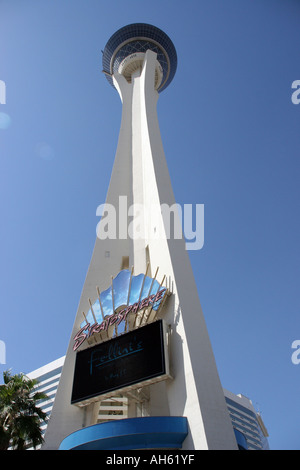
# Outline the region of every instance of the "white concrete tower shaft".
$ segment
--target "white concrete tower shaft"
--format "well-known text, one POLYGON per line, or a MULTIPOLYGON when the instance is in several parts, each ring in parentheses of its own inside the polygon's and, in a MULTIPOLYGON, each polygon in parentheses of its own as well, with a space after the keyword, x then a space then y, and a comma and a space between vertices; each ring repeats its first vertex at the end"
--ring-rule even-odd
MULTIPOLYGON (((128 259, 136 274, 145 272, 148 264, 152 277, 158 266, 160 275, 164 275, 171 292, 161 315, 170 328, 169 352, 172 379, 148 386, 150 396, 147 413, 151 416, 185 416, 188 421, 189 432, 183 444, 183 449, 237 449, 236 443, 206 326, 184 238, 176 238, 169 234, 161 210, 162 205, 169 208, 175 207, 175 201, 160 134, 157 112, 158 91, 157 84, 161 78, 156 52, 148 50, 137 56, 138 61, 131 61, 129 70, 123 64, 112 75, 113 84, 118 91, 122 101, 122 117, 117 150, 106 202, 115 208, 117 220, 117 238, 97 238, 82 293, 51 417, 45 437, 44 449, 56 449, 67 435, 80 428, 93 424, 93 404, 80 408, 70 403, 75 362, 74 337, 80 328, 83 313, 89 309, 89 299, 95 299, 96 288, 106 289, 112 276, 116 276, 128 259), (120 206, 120 196, 127 198, 128 205, 139 211, 131 215, 138 224, 124 227, 127 208, 120 206), (132 234, 132 227, 137 231, 132 234)), ((98 230, 107 229, 108 219, 102 217, 98 230)), ((132 407, 132 417, 136 413, 132 407)), ((177 224, 182 222, 177 218, 177 224)))
POLYGON ((171 327, 171 362, 174 379, 168 383, 163 383, 153 386, 155 390, 151 396, 151 413, 158 414, 184 415, 188 417, 190 433, 184 444, 187 449, 210 449, 235 448, 236 444, 216 366, 196 287, 184 238, 176 239, 161 231, 165 222, 159 209, 154 215, 153 207, 160 208, 164 203, 170 208, 176 206, 161 139, 156 107, 159 95, 154 86, 155 78, 156 54, 150 50, 146 52, 142 70, 134 73, 129 84, 122 75, 114 75, 115 84, 127 113, 126 119, 132 123, 132 172, 133 202, 144 208, 139 220, 144 222, 145 237, 133 241, 133 256, 132 261, 136 272, 144 272, 146 265, 146 248, 147 246, 152 270, 157 266, 172 283, 172 297, 167 304, 164 318, 171 327), (159 227, 159 236, 156 235, 158 227, 150 223, 156 214, 156 223, 159 227))

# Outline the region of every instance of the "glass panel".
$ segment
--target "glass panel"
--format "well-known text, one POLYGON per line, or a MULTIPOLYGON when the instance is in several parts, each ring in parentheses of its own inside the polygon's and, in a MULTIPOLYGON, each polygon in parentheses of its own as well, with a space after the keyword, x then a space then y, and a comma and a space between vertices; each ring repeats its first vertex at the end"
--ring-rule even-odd
POLYGON ((144 278, 144 274, 139 274, 141 275, 134 276, 133 275, 132 280, 130 292, 129 305, 133 304, 137 302, 138 302, 142 286, 143 278, 144 278))
POLYGON ((112 294, 112 288, 111 285, 108 289, 102 292, 101 291, 100 298, 103 311, 104 317, 107 315, 111 315, 113 313, 112 294))
POLYGON ((128 293, 130 280, 130 276, 131 274, 129 270, 122 270, 113 280, 114 303, 115 311, 119 306, 126 305, 127 305, 128 293))

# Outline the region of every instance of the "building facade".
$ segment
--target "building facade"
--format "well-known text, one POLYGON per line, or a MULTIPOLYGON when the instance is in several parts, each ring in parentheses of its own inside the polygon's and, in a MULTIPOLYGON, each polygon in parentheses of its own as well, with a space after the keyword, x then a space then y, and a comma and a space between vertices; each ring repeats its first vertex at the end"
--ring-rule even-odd
POLYGON ((268 432, 265 426, 260 413, 257 412, 254 407, 251 400, 241 394, 236 395, 229 391, 224 389, 224 393, 227 406, 233 426, 233 428, 243 435, 246 441, 246 446, 247 450, 269 450, 268 437, 268 432))
MULTIPOLYGON (((61 374, 65 358, 65 356, 62 357, 26 374, 30 379, 34 379, 38 381, 35 391, 41 392, 47 394, 47 399, 44 399, 39 402, 38 405, 47 415, 47 419, 49 420, 52 410, 61 374)), ((47 427, 47 423, 43 423, 41 427, 43 438, 47 427)), ((37 447, 40 448, 41 446, 37 447)))

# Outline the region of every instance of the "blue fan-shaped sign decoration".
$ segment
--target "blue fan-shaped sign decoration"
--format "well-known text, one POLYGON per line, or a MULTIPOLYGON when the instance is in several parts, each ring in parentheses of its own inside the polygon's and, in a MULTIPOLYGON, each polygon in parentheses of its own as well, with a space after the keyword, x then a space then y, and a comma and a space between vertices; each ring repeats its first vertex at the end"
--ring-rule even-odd
POLYGON ((81 322, 80 329, 74 338, 74 351, 87 339, 93 335, 104 331, 108 332, 111 327, 118 328, 118 334, 124 332, 126 323, 130 315, 137 313, 148 308, 157 312, 167 291, 157 280, 144 274, 133 276, 131 271, 124 269, 112 281, 112 285, 104 291, 98 293, 98 299, 94 302, 85 317, 85 321, 81 322))

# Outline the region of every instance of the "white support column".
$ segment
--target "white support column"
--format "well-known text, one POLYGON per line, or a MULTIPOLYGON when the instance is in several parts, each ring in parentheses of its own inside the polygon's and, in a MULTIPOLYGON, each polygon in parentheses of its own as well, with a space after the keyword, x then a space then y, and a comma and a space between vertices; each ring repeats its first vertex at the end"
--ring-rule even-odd
MULTIPOLYGON (((121 269, 123 257, 128 255, 132 260, 133 250, 131 241, 127 236, 119 238, 119 220, 125 215, 119 212, 119 196, 127 197, 128 205, 132 205, 132 142, 131 135, 132 129, 131 112, 132 88, 121 75, 117 80, 122 88, 122 96, 123 100, 121 124, 117 149, 110 182, 105 203, 109 207, 114 208, 116 217, 116 238, 96 239, 94 248, 81 295, 60 380, 50 420, 45 435, 45 441, 42 450, 51 450, 58 449, 61 442, 67 435, 92 423, 92 416, 89 407, 81 408, 71 404, 71 400, 76 354, 73 350, 74 343, 73 338, 79 330, 83 319, 83 312, 87 313, 90 307, 89 300, 95 301, 97 297, 97 286, 101 291, 108 288, 111 282, 111 277, 117 275, 121 269)), ((107 218, 104 213, 100 223, 103 228, 107 223, 107 218)))
MULTIPOLYGON (((144 247, 148 244, 151 266, 159 266, 161 272, 173 281, 173 295, 167 305, 164 317, 171 326, 171 357, 174 379, 170 382, 151 386, 152 391, 150 406, 151 414, 165 414, 185 416, 188 418, 190 433, 184 444, 186 449, 236 449, 236 442, 228 413, 198 295, 184 239, 167 239, 164 229, 156 240, 153 225, 147 224, 147 237, 144 241, 144 247)), ((134 79, 134 88, 138 83, 138 91, 140 95, 140 105, 138 117, 133 114, 132 121, 141 120, 138 125, 141 130, 141 141, 142 155, 133 155, 133 160, 142 158, 143 176, 133 173, 133 186, 136 178, 143 187, 145 221, 150 220, 152 205, 159 206, 165 203, 171 208, 175 202, 160 135, 156 107, 158 94, 154 87, 154 79, 156 54, 151 51, 147 51, 141 76, 134 79)), ((160 210, 156 215, 161 227, 165 226, 160 210)))

